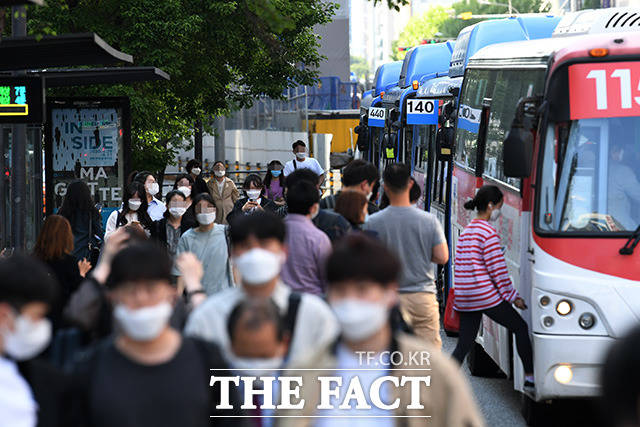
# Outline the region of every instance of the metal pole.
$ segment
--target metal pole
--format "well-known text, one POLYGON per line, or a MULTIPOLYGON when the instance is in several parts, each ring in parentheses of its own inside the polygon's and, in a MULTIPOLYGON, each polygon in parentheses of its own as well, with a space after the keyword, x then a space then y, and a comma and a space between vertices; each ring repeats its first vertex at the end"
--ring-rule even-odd
MULTIPOLYGON (((26 124, 16 124, 12 126, 12 140, 11 149, 12 159, 11 170, 12 228, 11 226, 12 235, 11 239, 13 247, 17 250, 21 251, 26 248, 26 239, 25 235, 26 223, 26 210, 27 206, 26 201, 26 184, 27 180, 26 171, 26 124)), ((24 6, 12 7, 12 36, 26 36, 26 9, 24 6)), ((25 71, 20 71, 13 73, 16 75, 25 75, 25 71)))
POLYGON ((309 129, 309 124, 308 105, 308 95, 307 86, 304 86, 305 90, 305 112, 306 126, 306 130, 308 142, 310 140, 309 129))
POLYGON ((215 130, 216 128, 214 151, 215 161, 220 161, 225 162, 225 136, 226 124, 224 116, 217 116, 215 122, 215 130))

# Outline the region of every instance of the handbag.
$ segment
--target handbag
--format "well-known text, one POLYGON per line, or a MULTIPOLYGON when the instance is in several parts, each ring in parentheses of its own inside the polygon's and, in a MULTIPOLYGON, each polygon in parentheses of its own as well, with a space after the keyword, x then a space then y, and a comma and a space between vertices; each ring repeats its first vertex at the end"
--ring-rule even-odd
POLYGON ((458 333, 460 326, 460 320, 459 313, 453 308, 455 299, 455 288, 451 287, 449 291, 446 303, 443 323, 445 331, 449 333, 458 333))

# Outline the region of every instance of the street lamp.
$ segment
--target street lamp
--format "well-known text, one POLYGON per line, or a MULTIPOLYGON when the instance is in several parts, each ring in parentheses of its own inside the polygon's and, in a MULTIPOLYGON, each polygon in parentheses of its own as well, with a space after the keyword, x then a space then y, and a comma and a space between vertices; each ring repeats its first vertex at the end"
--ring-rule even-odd
POLYGON ((509 13, 513 13, 514 10, 516 14, 520 14, 520 12, 511 5, 511 0, 509 0, 508 4, 502 3, 493 2, 486 0, 479 0, 478 3, 483 5, 500 6, 505 6, 509 8, 509 13))

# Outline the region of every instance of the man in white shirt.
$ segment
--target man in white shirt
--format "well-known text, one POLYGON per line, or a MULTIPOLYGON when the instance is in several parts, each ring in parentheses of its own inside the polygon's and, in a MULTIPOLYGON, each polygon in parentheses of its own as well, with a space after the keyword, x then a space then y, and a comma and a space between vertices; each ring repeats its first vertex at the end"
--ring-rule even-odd
POLYGON ((31 387, 18 370, 16 361, 25 361, 34 357, 45 349, 51 338, 51 321, 45 317, 56 294, 56 286, 44 265, 34 259, 24 255, 15 255, 6 259, 0 259, 0 342, 0 424, 4 426, 31 427, 37 424, 39 409, 31 387))
POLYGON ((310 169, 320 177, 320 181, 323 181, 325 172, 320 165, 317 160, 308 156, 306 144, 302 140, 297 140, 292 145, 293 152, 296 158, 287 162, 284 168, 283 173, 285 177, 298 169, 310 169))
POLYGON ((185 330, 186 334, 217 343, 228 354, 230 350, 230 341, 227 328, 228 318, 232 310, 243 298, 250 297, 272 298, 282 314, 289 321, 292 332, 288 361, 290 362, 304 358, 308 353, 318 351, 333 342, 339 333, 336 319, 327 304, 320 298, 311 294, 300 294, 294 292, 280 280, 280 270, 286 258, 285 237, 285 226, 280 218, 268 212, 257 212, 250 215, 238 216, 231 225, 229 235, 232 246, 232 259, 238 274, 241 286, 226 289, 210 297, 193 312, 187 322, 185 330))

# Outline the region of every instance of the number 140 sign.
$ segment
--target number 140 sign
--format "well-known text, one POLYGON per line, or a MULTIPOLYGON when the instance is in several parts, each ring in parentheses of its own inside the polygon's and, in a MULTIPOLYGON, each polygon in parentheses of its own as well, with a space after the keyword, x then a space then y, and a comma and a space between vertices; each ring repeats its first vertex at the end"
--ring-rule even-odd
POLYGON ((640 62, 615 62, 613 63, 599 63, 577 64, 569 67, 570 118, 573 120, 591 118, 640 116, 640 62))

